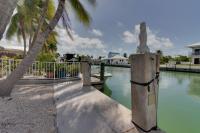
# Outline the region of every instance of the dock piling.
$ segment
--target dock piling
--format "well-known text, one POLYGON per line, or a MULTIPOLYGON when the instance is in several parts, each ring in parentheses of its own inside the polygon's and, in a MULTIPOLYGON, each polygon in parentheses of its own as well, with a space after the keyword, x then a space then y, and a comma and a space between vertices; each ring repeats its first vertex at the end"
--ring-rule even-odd
POLYGON ((159 66, 160 62, 159 59, 159 55, 150 53, 146 53, 142 54, 135 54, 130 56, 131 68, 131 86, 132 106, 132 122, 141 129, 145 131, 149 131, 153 129, 157 128, 157 108, 158 98, 159 70, 159 66))
POLYGON ((102 62, 100 65, 100 80, 104 82, 104 77, 105 67, 105 63, 102 62))
POLYGON ((81 60, 81 70, 82 74, 83 86, 90 86, 91 84, 91 63, 89 62, 91 62, 89 57, 83 57, 81 60))

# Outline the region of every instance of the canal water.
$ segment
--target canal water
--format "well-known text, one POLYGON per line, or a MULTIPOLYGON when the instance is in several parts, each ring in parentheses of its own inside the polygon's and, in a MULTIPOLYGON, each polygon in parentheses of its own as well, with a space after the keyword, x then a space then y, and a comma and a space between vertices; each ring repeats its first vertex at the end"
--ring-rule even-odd
MULTIPOLYGON (((175 72, 161 72, 159 92, 159 104, 158 111, 159 127, 168 133, 200 133, 200 74, 185 73, 175 72)), ((108 88, 112 91, 111 97, 117 101, 130 109, 131 107, 131 99, 130 76, 130 69, 128 68, 110 67, 106 67, 106 72, 112 73, 112 76, 106 80, 106 84, 108 88)))

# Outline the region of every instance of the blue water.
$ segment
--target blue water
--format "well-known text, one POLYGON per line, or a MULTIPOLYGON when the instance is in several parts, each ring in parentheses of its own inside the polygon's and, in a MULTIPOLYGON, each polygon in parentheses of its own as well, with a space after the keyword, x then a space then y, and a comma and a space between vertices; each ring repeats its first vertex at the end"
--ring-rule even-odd
MULTIPOLYGON (((159 95, 158 119, 159 127, 165 131, 169 133, 200 133, 200 74, 185 73, 175 72, 161 72, 160 80, 159 95)), ((108 78, 106 81, 107 86, 113 91, 111 97, 120 103, 129 108, 131 108, 131 101, 130 72, 130 68, 109 67, 105 67, 107 72, 112 73, 112 77, 108 78)))

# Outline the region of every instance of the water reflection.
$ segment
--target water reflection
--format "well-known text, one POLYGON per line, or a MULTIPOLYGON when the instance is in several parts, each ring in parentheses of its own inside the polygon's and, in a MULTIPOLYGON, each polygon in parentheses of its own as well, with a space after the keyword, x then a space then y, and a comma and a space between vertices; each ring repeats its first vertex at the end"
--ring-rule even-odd
MULTIPOLYGON (((158 117, 159 121, 158 122, 160 127, 165 131, 171 133, 200 133, 199 125, 200 121, 200 114, 199 116, 200 108, 200 98, 192 98, 195 96, 200 97, 200 74, 189 73, 173 72, 161 72, 160 80, 159 93, 159 98, 158 117)), ((130 69, 125 68, 121 68, 107 67, 106 70, 107 72, 112 73, 112 77, 108 78, 106 82, 108 86, 112 91, 112 98, 125 106, 129 108, 131 107, 131 98, 130 69)))
POLYGON ((197 96, 200 97, 200 76, 194 76, 196 77, 192 77, 189 85, 189 89, 188 93, 191 95, 197 96))
POLYGON ((182 85, 184 84, 187 90, 187 93, 190 95, 192 95, 200 97, 200 74, 188 73, 171 72, 162 72, 161 75, 161 80, 162 82, 160 86, 166 88, 170 86, 166 86, 172 84, 172 83, 175 79, 177 81, 177 85, 182 85), (166 85, 165 87, 162 85, 166 85), (188 85, 185 84, 188 83, 188 85), (162 80, 163 78, 163 82, 162 80))

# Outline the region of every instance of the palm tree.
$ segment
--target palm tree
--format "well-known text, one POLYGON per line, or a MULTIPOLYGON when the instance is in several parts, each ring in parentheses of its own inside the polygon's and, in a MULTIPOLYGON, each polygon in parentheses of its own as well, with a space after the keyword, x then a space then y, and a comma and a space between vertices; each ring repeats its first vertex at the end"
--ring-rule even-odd
POLYGON ((19 0, 0 0, 0 40, 1 40, 5 31, 6 27, 8 24, 15 8, 16 8, 17 4, 17 1, 19 0))
MULTIPOLYGON (((65 0, 59 0, 59 3, 55 14, 53 18, 47 26, 43 32, 41 29, 41 24, 42 26, 45 20, 45 16, 47 9, 48 1, 50 0, 46 0, 46 3, 44 7, 43 6, 43 11, 39 20, 39 23, 35 33, 36 33, 33 38, 34 40, 31 48, 29 52, 25 58, 24 58, 20 64, 5 80, 0 82, 1 86, 0 87, 0 96, 9 96, 11 93, 13 87, 17 82, 24 74, 28 69, 30 65, 31 65, 42 48, 44 43, 57 24, 60 18, 62 17, 63 20, 67 30, 70 35, 69 28, 70 24, 68 15, 68 11, 64 9, 65 4, 65 0)), ((77 17, 83 24, 87 26, 89 25, 91 21, 90 17, 88 13, 84 8, 82 4, 81 4, 79 0, 68 0, 66 4, 70 4, 73 9, 74 10, 77 17)), ((94 3, 95 0, 87 0, 91 3, 94 3)))
POLYGON ((51 53, 51 54, 55 53, 56 55, 57 47, 57 42, 56 35, 57 37, 57 32, 53 31, 53 32, 49 34, 49 36, 43 46, 43 48, 41 52, 51 53))
POLYGON ((162 50, 158 50, 155 52, 161 56, 163 56, 163 51, 162 50))
MULTIPOLYGON (((42 9, 41 5, 42 5, 45 3, 41 0, 25 0, 23 5, 18 5, 17 7, 17 11, 13 16, 11 20, 11 22, 7 31, 6 37, 9 39, 17 33, 18 39, 20 42, 20 37, 22 37, 24 44, 24 57, 26 56, 26 52, 27 44, 26 40, 29 36, 29 48, 31 47, 32 39, 32 35, 38 24, 39 15, 41 11, 40 9, 42 9)), ((48 22, 51 18, 52 19, 54 12, 55 14, 55 9, 54 4, 52 0, 50 0, 48 4, 46 19, 48 22)), ((43 23, 46 24, 47 26, 47 23, 43 23)), ((45 26, 44 24, 43 26, 45 26)))

